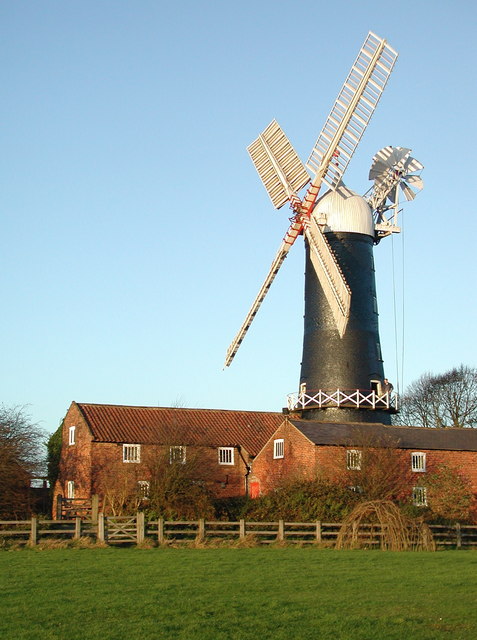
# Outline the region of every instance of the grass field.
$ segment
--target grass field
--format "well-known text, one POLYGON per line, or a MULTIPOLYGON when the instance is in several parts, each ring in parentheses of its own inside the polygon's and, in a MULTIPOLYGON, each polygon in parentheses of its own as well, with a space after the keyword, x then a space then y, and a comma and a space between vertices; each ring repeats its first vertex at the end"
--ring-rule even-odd
POLYGON ((320 639, 387 640, 439 639, 472 640, 477 637, 477 553, 471 551, 430 553, 398 553, 374 551, 339 551, 310 548, 190 549, 127 549, 107 548, 0 551, 0 637, 4 640, 116 640, 197 639, 226 640, 316 640, 320 639))

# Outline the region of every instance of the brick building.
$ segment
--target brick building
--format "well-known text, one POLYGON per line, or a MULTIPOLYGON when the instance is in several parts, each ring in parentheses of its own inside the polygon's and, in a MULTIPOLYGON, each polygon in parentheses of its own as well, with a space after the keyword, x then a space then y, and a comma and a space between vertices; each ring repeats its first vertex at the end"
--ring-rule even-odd
POLYGON ((161 459, 161 464, 180 463, 195 457, 200 472, 217 498, 249 495, 255 497, 270 491, 283 479, 300 475, 311 476, 320 471, 331 471, 338 476, 350 469, 359 468, 361 452, 364 446, 391 446, 399 450, 409 466, 412 487, 425 500, 425 491, 420 491, 423 474, 441 464, 457 469, 471 481, 473 490, 477 495, 477 429, 437 429, 389 426, 378 423, 334 423, 299 419, 292 414, 264 412, 87 404, 72 402, 63 422, 63 440, 59 475, 54 495, 89 499, 94 493, 102 494, 107 483, 119 482, 126 472, 138 486, 147 487, 154 463, 161 459))
POLYGON ((135 478, 138 483, 146 489, 155 460, 162 459, 167 463, 184 462, 194 456, 202 467, 214 494, 221 498, 244 495, 248 493, 248 479, 251 462, 283 421, 282 413, 242 411, 105 405, 77 403, 73 401, 64 419, 62 429, 62 447, 59 475, 54 492, 54 500, 58 494, 68 498, 90 498, 94 493, 103 494, 106 484, 120 481, 126 474, 135 478))
POLYGON ((380 446, 396 448, 409 466, 410 476, 417 502, 425 500, 425 492, 421 486, 422 475, 442 464, 459 471, 470 480, 473 491, 477 495, 477 430, 472 429, 387 426, 379 423, 329 423, 299 419, 289 416, 278 428, 255 458, 249 480, 250 493, 254 496, 269 492, 282 479, 292 477, 298 474, 311 476, 321 471, 337 474, 353 469, 359 469, 362 449, 366 447, 380 446))

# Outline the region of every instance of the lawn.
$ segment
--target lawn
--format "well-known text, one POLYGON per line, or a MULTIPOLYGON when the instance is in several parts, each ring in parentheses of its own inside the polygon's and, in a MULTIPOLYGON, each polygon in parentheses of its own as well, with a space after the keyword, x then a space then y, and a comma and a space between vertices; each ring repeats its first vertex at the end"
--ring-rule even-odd
POLYGON ((477 553, 471 551, 427 553, 364 551, 342 551, 308 548, 183 549, 107 549, 65 549, 0 551, 0 637, 4 640, 120 640, 197 639, 218 640, 345 640, 402 640, 447 638, 466 640, 477 638, 477 553))

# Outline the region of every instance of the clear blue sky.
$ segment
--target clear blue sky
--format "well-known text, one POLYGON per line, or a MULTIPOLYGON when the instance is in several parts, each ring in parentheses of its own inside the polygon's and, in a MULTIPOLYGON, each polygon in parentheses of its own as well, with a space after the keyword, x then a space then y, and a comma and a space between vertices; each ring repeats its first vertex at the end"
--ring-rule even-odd
POLYGON ((275 117, 305 161, 350 67, 369 29, 386 39, 401 54, 386 91, 345 176, 348 186, 363 194, 368 188, 367 176, 372 156, 383 145, 408 146, 424 165, 425 190, 404 209, 402 234, 376 247, 381 336, 387 376, 404 387, 426 371, 441 372, 460 363, 477 366, 475 272, 476 27, 477 5, 472 1, 335 2, 263 0, 232 2, 186 0, 181 3, 100 0, 23 2, 19 0, 0 4, 0 44, 2 68, 0 195, 2 243, 0 401, 6 405, 27 404, 33 419, 50 431, 57 427, 71 401, 239 409, 281 410, 288 392, 297 391, 302 341, 304 251, 300 242, 293 248, 230 369, 221 370, 225 353, 259 287, 287 227, 287 209, 275 211, 244 149, 275 117))

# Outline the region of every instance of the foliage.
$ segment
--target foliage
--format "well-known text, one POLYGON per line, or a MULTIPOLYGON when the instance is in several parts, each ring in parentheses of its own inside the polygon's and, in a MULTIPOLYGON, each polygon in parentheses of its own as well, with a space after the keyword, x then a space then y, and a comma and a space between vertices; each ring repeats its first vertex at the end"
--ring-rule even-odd
POLYGON ((148 508, 154 516, 161 516, 167 519, 195 519, 201 517, 213 517, 214 513, 213 501, 207 481, 208 469, 201 459, 200 454, 196 452, 188 450, 184 461, 171 461, 167 450, 149 462, 149 469, 151 475, 148 508))
POLYGON ((57 430, 50 436, 47 442, 47 474, 50 486, 52 491, 59 476, 59 468, 61 456, 63 423, 61 423, 57 430))
POLYGON ((431 518, 434 519, 437 517, 452 521, 467 521, 475 518, 475 502, 470 481, 459 471, 444 465, 439 465, 433 470, 432 470, 423 478, 422 485, 427 488, 427 500, 431 518))
POLYGON ((114 464, 109 463, 101 469, 96 468, 96 489, 102 497, 103 501, 103 510, 106 515, 122 516, 135 513, 143 504, 144 500, 144 496, 140 487, 139 482, 142 478, 141 472, 135 464, 125 464, 119 460, 114 464))
POLYGON ((391 640, 438 640, 443 637, 464 640, 477 637, 477 615, 473 585, 477 569, 477 554, 471 552, 425 553, 366 551, 338 551, 312 548, 192 549, 161 548, 157 549, 86 549, 0 551, 0 575, 8 579, 8 588, 3 588, 0 638, 51 640, 66 638, 73 640, 115 640, 123 636, 133 640, 202 640, 206 638, 252 640, 317 640, 368 640, 372 638, 391 640))
POLYGON ((45 439, 45 432, 37 425, 32 422, 24 407, 10 407, 0 406, 0 517, 7 518, 19 518, 27 516, 30 510, 29 501, 29 486, 31 478, 41 473, 44 460, 43 446, 45 439))
POLYGON ((238 521, 243 515, 251 499, 247 496, 237 496, 239 497, 234 497, 215 499, 213 501, 214 512, 215 512, 214 518, 218 520, 231 521, 238 521))
POLYGON ((360 452, 360 469, 349 469, 336 475, 343 486, 353 487, 358 494, 360 501, 381 500, 387 500, 399 503, 408 502, 411 495, 413 480, 409 460, 405 453, 398 449, 396 444, 391 438, 371 439, 365 436, 357 448, 360 452))
POLYGON ((427 372, 410 385, 400 400, 400 410, 393 420, 395 424, 420 426, 425 427, 477 427, 477 369, 461 365, 442 374, 435 375, 427 372))
POLYGON ((336 522, 341 520, 353 507, 358 499, 357 494, 349 489, 323 477, 317 477, 313 479, 303 479, 285 480, 273 491, 259 498, 250 501, 245 505, 243 516, 252 520, 281 519, 298 522, 319 520, 336 522))

